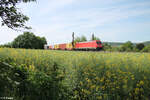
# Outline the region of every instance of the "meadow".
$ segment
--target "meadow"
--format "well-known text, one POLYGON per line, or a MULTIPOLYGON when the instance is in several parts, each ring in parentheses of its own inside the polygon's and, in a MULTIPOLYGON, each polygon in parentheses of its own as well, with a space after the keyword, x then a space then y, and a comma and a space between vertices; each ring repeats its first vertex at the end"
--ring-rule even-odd
POLYGON ((72 51, 66 51, 46 50, 16 49, 4 48, 0 48, 0 63, 1 61, 0 69, 1 75, 0 73, 0 78, 1 85, 0 89, 3 90, 3 95, 7 95, 12 96, 19 100, 29 100, 33 99, 40 100, 47 100, 49 99, 54 100, 58 100, 62 99, 67 100, 149 100, 150 96, 150 53, 134 53, 106 52, 108 53, 102 52, 94 52, 72 51), (7 87, 7 91, 3 88, 3 87, 7 87), (4 79, 8 77, 7 81, 4 79), (5 85, 5 83, 9 84, 6 86, 5 85), (11 84, 11 87, 8 86, 11 84))

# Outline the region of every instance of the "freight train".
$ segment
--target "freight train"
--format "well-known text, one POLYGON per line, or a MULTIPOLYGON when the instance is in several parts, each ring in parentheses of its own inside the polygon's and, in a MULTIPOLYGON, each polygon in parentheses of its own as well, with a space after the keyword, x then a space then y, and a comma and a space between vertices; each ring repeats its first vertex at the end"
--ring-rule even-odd
POLYGON ((103 48, 102 44, 100 40, 93 40, 93 41, 79 42, 73 43, 75 42, 69 43, 60 44, 52 45, 46 45, 45 44, 44 49, 55 50, 101 50, 103 48))

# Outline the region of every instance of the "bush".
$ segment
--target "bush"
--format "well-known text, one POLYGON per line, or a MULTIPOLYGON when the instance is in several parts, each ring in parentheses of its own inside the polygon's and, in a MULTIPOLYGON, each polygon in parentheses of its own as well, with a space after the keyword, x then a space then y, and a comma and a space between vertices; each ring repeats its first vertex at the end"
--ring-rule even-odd
POLYGON ((111 45, 107 44, 109 43, 104 43, 103 46, 103 50, 106 51, 111 51, 112 49, 111 45))
POLYGON ((150 52, 150 45, 146 46, 142 49, 142 52, 150 52))
POLYGON ((134 46, 132 42, 130 41, 128 41, 122 45, 120 49, 120 51, 127 51, 128 52, 133 51, 134 46))
POLYGON ((139 52, 140 51, 146 46, 142 43, 138 43, 140 44, 136 44, 136 48, 139 52))
POLYGON ((66 91, 66 88, 62 85, 62 81, 64 78, 65 77, 59 74, 61 74, 59 70, 58 66, 55 62, 54 64, 53 68, 52 66, 51 74, 47 74, 43 72, 35 70, 34 66, 31 66, 31 64, 28 68, 26 65, 22 65, 18 66, 12 62, 10 66, 9 64, 2 62, 0 62, 0 97, 12 97, 16 100, 49 100, 55 100, 62 99, 62 100, 66 98, 65 95, 64 91, 66 91))

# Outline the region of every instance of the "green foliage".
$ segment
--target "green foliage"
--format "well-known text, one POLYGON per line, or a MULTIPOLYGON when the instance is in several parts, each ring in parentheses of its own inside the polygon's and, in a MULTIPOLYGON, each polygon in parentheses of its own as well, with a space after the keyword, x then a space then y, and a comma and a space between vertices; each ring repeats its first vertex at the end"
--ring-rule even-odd
POLYGON ((82 37, 77 37, 75 38, 75 42, 82 42, 87 41, 86 37, 84 36, 80 36, 82 37))
POLYGON ((109 53, 101 52, 81 52, 67 51, 39 50, 4 48, 0 48, 0 61, 6 62, 13 67, 4 67, 0 62, 0 87, 4 96, 13 96, 15 100, 45 100, 49 99, 54 100, 112 100, 149 100, 150 96, 150 76, 150 57, 148 53, 114 53, 107 52, 109 53))
MULTIPOLYGON (((17 65, 13 62, 12 61, 10 66, 8 63, 0 62, 0 97, 13 97, 13 99, 18 100, 57 100, 63 99, 65 100, 65 95, 63 91, 66 90, 64 86, 62 85, 62 81, 64 78, 61 74, 57 64, 55 62, 51 69, 51 74, 47 74, 41 71, 39 71, 35 70, 34 66, 26 66, 25 64, 23 65, 17 65)), ((9 62, 10 64, 10 61, 9 62)))
POLYGON ((0 47, 5 48, 3 47, 11 48, 12 47, 12 43, 9 42, 9 43, 2 45, 0 45, 0 47))
POLYGON ((23 35, 19 35, 17 38, 16 37, 12 43, 12 47, 16 48, 20 48, 35 49, 43 49, 45 44, 47 44, 46 39, 43 37, 35 36, 33 33, 29 32, 24 32, 24 34, 23 35))
POLYGON ((146 42, 136 44, 129 41, 123 44, 122 45, 121 44, 120 42, 120 44, 118 43, 119 44, 115 43, 108 42, 110 43, 104 42, 103 45, 103 50, 106 51, 113 51, 117 52, 115 51, 120 52, 150 52, 150 46, 148 45, 143 44, 146 42), (116 46, 119 45, 120 45, 122 46, 116 46))
POLYGON ((103 46, 103 50, 106 51, 111 51, 112 48, 111 45, 107 44, 109 43, 104 43, 103 46))
POLYGON ((96 37, 95 37, 91 40, 100 40, 100 38, 96 37))
POLYGON ((102 43, 107 43, 112 46, 115 47, 119 47, 124 44, 121 42, 104 42, 102 43))
POLYGON ((81 36, 81 41, 87 41, 87 40, 85 36, 81 36))
POLYGON ((146 46, 142 43, 138 43, 140 44, 136 44, 136 49, 138 49, 140 51, 146 46))
POLYGON ((101 39, 95 36, 94 35, 93 33, 92 36, 91 40, 99 40, 101 39))
POLYGON ((13 94, 13 92, 11 92, 12 88, 13 88, 13 84, 14 84, 11 79, 11 78, 7 76, 10 75, 11 76, 13 74, 10 74, 11 66, 4 65, 1 61, 0 63, 0 97, 3 97, 8 95, 9 96, 13 94))
POLYGON ((18 3, 24 2, 25 3, 33 1, 37 1, 35 0, 0 0, 0 16, 2 20, 2 25, 5 25, 12 29, 23 28, 29 29, 31 27, 28 27, 24 25, 26 21, 30 20, 29 19, 28 17, 24 15, 20 12, 19 12, 17 7, 16 7, 18 3))
POLYGON ((139 100, 144 99, 148 99, 149 97, 149 93, 146 93, 144 92, 150 90, 150 89, 149 89, 145 87, 149 84, 145 83, 147 79, 145 80, 146 75, 150 75, 149 71, 143 72, 143 68, 136 68, 136 67, 131 65, 131 60, 127 60, 129 61, 121 64, 117 63, 122 66, 119 67, 115 62, 109 65, 105 66, 103 65, 107 63, 104 60, 104 63, 100 62, 102 63, 93 64, 95 63, 94 59, 92 62, 92 60, 90 61, 92 64, 87 63, 87 61, 82 60, 83 62, 81 66, 80 65, 78 70, 77 68, 78 77, 77 75, 77 82, 78 80, 76 87, 74 91, 74 98, 76 98, 78 100, 82 99, 85 100, 135 100, 135 99, 139 100), (126 67, 124 66, 129 65, 126 67), (94 65, 92 66, 89 65, 94 65))
POLYGON ((119 51, 128 51, 128 52, 133 50, 134 46, 132 42, 130 41, 128 41, 122 45, 120 49, 122 49, 119 51))
POLYGON ((150 45, 148 45, 146 46, 141 50, 144 52, 150 52, 150 45))

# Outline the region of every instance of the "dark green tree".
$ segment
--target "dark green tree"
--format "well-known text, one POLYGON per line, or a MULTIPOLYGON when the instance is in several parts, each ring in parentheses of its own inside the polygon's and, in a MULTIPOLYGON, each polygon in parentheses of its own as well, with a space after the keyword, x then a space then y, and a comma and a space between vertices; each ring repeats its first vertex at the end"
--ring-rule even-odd
POLYGON ((140 44, 136 44, 136 49, 140 50, 139 51, 141 50, 146 46, 142 43, 138 43, 140 44))
POLYGON ((20 48, 33 49, 43 49, 45 44, 47 44, 45 37, 43 37, 35 36, 33 33, 29 32, 24 32, 24 34, 20 35, 16 38, 14 40, 12 43, 12 47, 16 48, 20 48))
POLYGON ((44 45, 47 44, 46 38, 45 37, 41 37, 37 36, 36 39, 37 43, 36 41, 36 48, 34 49, 44 49, 44 45))
POLYGON ((31 27, 27 27, 25 24, 25 22, 29 20, 29 18, 21 13, 21 12, 18 11, 17 5, 22 2, 25 3, 33 1, 37 1, 35 0, 0 0, 0 16, 2 20, 2 26, 5 25, 10 28, 12 29, 25 28, 27 29, 31 27))

